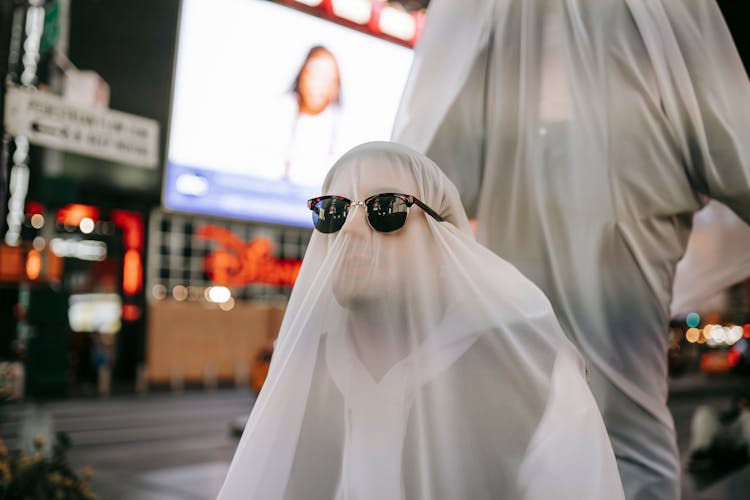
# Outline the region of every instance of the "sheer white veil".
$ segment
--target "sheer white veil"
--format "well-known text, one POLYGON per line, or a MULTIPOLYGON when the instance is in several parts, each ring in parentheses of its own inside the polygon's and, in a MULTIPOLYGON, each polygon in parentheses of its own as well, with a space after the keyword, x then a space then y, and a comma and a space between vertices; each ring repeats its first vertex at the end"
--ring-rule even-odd
POLYGON ((588 387, 581 358, 564 335, 545 296, 515 268, 474 241, 456 189, 431 160, 405 147, 390 143, 366 143, 348 152, 331 168, 322 192, 360 201, 376 193, 395 192, 414 196, 445 218, 440 223, 412 204, 404 227, 393 233, 378 233, 368 226, 362 206, 353 207, 342 230, 333 234, 313 233, 284 318, 269 373, 247 425, 218 498, 225 499, 476 499, 521 498, 622 499, 622 487, 603 422, 588 387))
MULTIPOLYGON (((538 161, 532 157, 545 154, 537 137, 572 124, 566 135, 570 157, 559 160, 582 163, 592 186, 600 185, 617 202, 632 203, 623 192, 633 190, 657 217, 677 217, 681 246, 667 256, 665 272, 675 276, 674 283, 659 300, 669 302, 672 315, 684 313, 725 288, 750 276, 750 150, 750 86, 733 41, 714 0, 431 0, 428 23, 420 42, 391 137, 435 159, 457 185, 469 214, 480 218, 479 239, 494 249, 497 243, 484 231, 484 218, 491 224, 493 211, 508 209, 502 202, 487 201, 497 174, 485 172, 484 164, 497 148, 504 150, 503 165, 538 161), (684 242, 691 224, 697 228, 685 249, 684 242), (690 216, 705 205, 709 198, 716 200, 690 221, 690 216), (492 136, 492 129, 503 128, 503 138, 492 136), (718 252, 707 251, 718 241, 722 241, 718 252), (653 206, 653 195, 661 196, 660 206, 653 206), (652 136, 654 145, 644 144, 644 137, 652 136), (513 142, 530 149, 523 153, 513 142)), ((586 196, 588 188, 570 187, 570 196, 586 196)), ((615 206, 616 210, 640 212, 637 207, 615 206)))
POLYGON ((668 408, 667 327, 671 314, 683 313, 717 291, 749 275, 750 207, 750 84, 715 0, 431 0, 424 26, 391 138, 423 153, 436 162, 456 185, 469 215, 477 219, 477 239, 513 265, 544 291, 565 331, 586 358, 592 389, 607 426, 629 497, 679 498, 680 465, 672 417, 668 408), (720 241, 720 253, 705 252, 699 237, 707 234, 720 241), (711 205, 709 212, 693 217, 711 197, 727 206, 711 205), (723 217, 730 208, 739 218, 723 217))

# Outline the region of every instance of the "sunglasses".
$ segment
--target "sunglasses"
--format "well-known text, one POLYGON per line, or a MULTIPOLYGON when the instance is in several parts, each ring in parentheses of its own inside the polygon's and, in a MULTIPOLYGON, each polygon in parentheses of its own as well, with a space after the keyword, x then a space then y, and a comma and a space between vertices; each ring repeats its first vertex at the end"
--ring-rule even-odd
POLYGON ((344 197, 331 195, 318 197, 308 200, 307 205, 313 213, 313 221, 315 229, 326 234, 334 233, 340 230, 344 224, 351 208, 358 205, 362 205, 366 211, 368 223, 373 230, 386 233, 396 231, 405 225, 409 207, 415 204, 436 220, 443 221, 442 217, 425 204, 413 196, 395 193, 383 193, 374 195, 362 201, 352 201, 344 197))

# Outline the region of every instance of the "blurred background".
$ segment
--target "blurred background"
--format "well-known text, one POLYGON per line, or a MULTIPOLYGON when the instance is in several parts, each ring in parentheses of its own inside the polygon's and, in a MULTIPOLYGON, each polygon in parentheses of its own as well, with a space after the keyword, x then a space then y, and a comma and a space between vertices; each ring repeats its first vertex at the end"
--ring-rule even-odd
MULTIPOLYGON (((428 0, 152 0, 145 3, 121 0, 0 0, 0 62, 3 122, 0 161, 0 373, 0 480, 7 469, 20 473, 20 465, 10 463, 16 451, 43 460, 66 445, 73 472, 60 471, 56 479, 89 477, 87 484, 74 482, 82 498, 91 492, 105 499, 209 499, 217 493, 245 420, 263 382, 285 307, 311 232, 304 200, 317 195, 330 161, 354 145, 370 140, 387 140, 425 16, 428 0)), ((675 416, 680 447, 687 469, 690 418, 699 403, 727 410, 734 394, 750 387, 750 280, 745 280, 672 320, 669 331, 670 406, 675 416)), ((730 463, 685 473, 685 498, 745 498, 750 484, 748 464, 730 463)), ((723 0, 718 1, 746 67, 750 59, 750 27, 738 1, 723 0)), ((705 245, 721 253, 720 241, 705 245)), ((25 473, 34 481, 32 466, 25 473)))

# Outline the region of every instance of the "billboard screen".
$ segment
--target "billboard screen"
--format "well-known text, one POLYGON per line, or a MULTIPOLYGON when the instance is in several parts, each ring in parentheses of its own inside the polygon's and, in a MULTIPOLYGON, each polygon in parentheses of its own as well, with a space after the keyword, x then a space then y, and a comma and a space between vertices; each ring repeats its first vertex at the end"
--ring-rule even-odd
POLYGON ((310 215, 304 201, 319 194, 327 170, 342 153, 361 142, 388 139, 412 58, 411 49, 272 2, 259 0, 184 0, 182 6, 170 123, 169 142, 162 200, 167 209, 295 226, 311 226, 310 215))

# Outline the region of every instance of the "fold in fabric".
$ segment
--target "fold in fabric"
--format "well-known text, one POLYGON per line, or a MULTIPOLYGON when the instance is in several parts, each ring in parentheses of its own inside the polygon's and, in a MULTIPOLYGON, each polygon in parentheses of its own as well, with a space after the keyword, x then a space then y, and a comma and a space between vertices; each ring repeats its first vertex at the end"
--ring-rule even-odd
POLYGON ((452 500, 459 499, 623 499, 622 486, 611 445, 585 377, 583 361, 558 324, 550 304, 541 291, 512 266, 475 241, 456 189, 432 161, 406 147, 388 143, 367 143, 345 154, 330 170, 322 192, 360 201, 379 193, 399 193, 415 196, 445 219, 440 223, 415 204, 408 209, 405 225, 391 234, 371 230, 363 206, 352 206, 340 231, 328 234, 314 231, 281 326, 268 377, 252 412, 219 495, 220 499, 452 500))
POLYGON ((469 215, 477 218, 477 239, 516 267, 546 293, 564 329, 588 361, 595 398, 603 414, 630 498, 679 498, 679 467, 672 419, 667 408, 667 327, 671 314, 684 313, 719 290, 750 275, 747 247, 750 217, 750 85, 716 2, 696 0, 432 0, 393 132, 393 140, 411 146, 434 160, 457 186, 469 215), (740 216, 728 224, 705 224, 708 212, 692 218, 710 197, 740 216), (705 233, 721 240, 722 250, 706 258, 699 237, 705 233), (697 231, 688 246, 692 224, 697 231))

